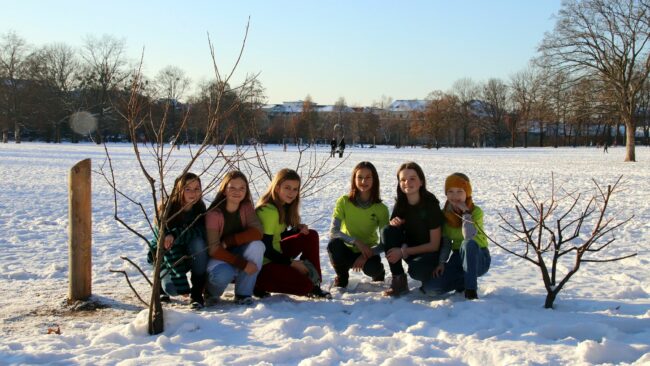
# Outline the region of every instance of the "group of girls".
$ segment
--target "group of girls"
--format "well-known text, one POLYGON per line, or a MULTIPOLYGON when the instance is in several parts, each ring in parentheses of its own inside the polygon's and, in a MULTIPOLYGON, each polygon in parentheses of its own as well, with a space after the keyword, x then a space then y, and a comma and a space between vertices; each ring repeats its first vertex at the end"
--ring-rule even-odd
MULTIPOLYGON (((281 169, 254 208, 247 177, 239 171, 230 171, 222 180, 215 198, 207 210, 202 200, 200 177, 188 172, 176 180, 173 194, 169 201, 172 214, 163 243, 165 250, 161 285, 163 296, 189 295, 191 308, 202 308, 206 302, 217 302, 228 285, 234 281, 236 303, 247 305, 252 303, 252 294, 261 299, 273 292, 330 299, 330 294, 322 289, 318 233, 301 222, 299 212, 301 178, 292 169, 281 169), (191 271, 191 287, 186 273, 191 271), (183 255, 192 259, 183 261, 183 255)), ((383 282, 386 274, 380 255, 384 253, 392 276, 390 287, 383 293, 388 296, 400 296, 410 290, 402 261, 408 263, 408 275, 422 283, 419 291, 434 295, 455 291, 464 293, 467 299, 477 299, 477 277, 486 273, 490 265, 490 256, 483 228, 483 211, 472 201, 472 188, 468 177, 461 173, 455 173, 446 178, 444 187, 447 200, 442 211, 438 200, 427 188, 423 169, 415 162, 402 163, 397 172, 397 197, 391 216, 381 199, 379 177, 373 164, 365 161, 356 165, 352 173, 349 193, 338 198, 333 212, 327 249, 331 263, 336 273, 333 286, 347 288, 350 270, 361 271, 375 281, 383 282)), ((157 239, 151 241, 149 260, 153 260, 157 239)))
MULTIPOLYGON (((187 173, 176 179, 172 196, 169 200, 169 219, 163 242, 165 253, 163 259, 161 275, 161 299, 169 301, 169 296, 189 296, 192 309, 202 308, 206 302, 217 302, 229 284, 235 282, 235 303, 246 305, 252 304, 252 296, 265 297, 271 292, 318 297, 330 297, 329 293, 321 289, 322 276, 320 267, 319 240, 318 233, 301 222, 299 212, 301 179, 295 171, 283 168, 275 176, 271 184, 254 209, 247 177, 239 171, 230 171, 223 178, 215 198, 207 210, 202 199, 201 179, 193 173, 187 173), (191 286, 186 275, 191 272, 191 286)), ((150 243, 149 262, 153 263, 158 235, 156 227, 154 238, 150 243)))

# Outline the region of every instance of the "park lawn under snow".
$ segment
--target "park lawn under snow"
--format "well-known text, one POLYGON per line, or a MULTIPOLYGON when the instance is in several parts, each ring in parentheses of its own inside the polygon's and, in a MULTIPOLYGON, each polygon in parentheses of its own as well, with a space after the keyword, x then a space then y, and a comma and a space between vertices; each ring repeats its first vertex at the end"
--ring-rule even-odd
MULTIPOLYGON (((383 287, 353 273, 349 291, 333 291, 333 300, 322 301, 277 294, 246 307, 234 305, 230 299, 198 312, 189 310, 180 298, 165 307, 165 333, 154 336, 147 335, 147 314, 119 274, 109 273, 109 269, 128 269, 136 286, 148 298, 146 282, 118 258, 124 254, 147 270, 144 243, 113 220, 112 192, 100 175, 93 173, 93 300, 108 306, 94 311, 71 311, 65 304, 68 284, 67 245, 68 210, 67 183, 70 166, 89 157, 96 171, 104 161, 103 147, 92 144, 62 144, 25 143, 0 145, 0 248, 1 332, 0 343, 0 364, 141 364, 324 365, 517 364, 650 364, 650 202, 648 195, 650 176, 650 149, 637 147, 637 163, 623 163, 624 148, 610 148, 608 155, 596 148, 440 149, 350 148, 348 159, 321 182, 323 190, 302 202, 302 219, 320 233, 321 259, 326 289, 334 276, 325 250, 331 212, 336 199, 348 191, 351 168, 362 159, 372 161, 380 172, 382 197, 391 209, 396 187, 395 172, 400 163, 413 159, 425 168, 428 188, 444 203, 443 182, 446 175, 458 171, 467 173, 473 182, 475 202, 486 212, 485 228, 492 238, 504 244, 513 238, 500 228, 499 212, 511 218, 514 212, 513 192, 531 181, 541 197, 548 197, 552 172, 557 183, 586 194, 593 193, 592 177, 602 184, 613 183, 622 173, 624 184, 612 200, 610 213, 620 220, 634 214, 634 218, 615 233, 616 240, 602 256, 611 257, 637 252, 639 256, 612 263, 585 263, 559 296, 552 311, 542 307, 545 293, 537 268, 491 245, 492 268, 479 282, 479 301, 467 301, 458 294, 436 299, 419 295, 418 282, 410 279, 411 294, 395 300, 381 296, 383 287), (48 329, 60 328, 60 334, 48 334, 48 329)), ((130 145, 109 145, 120 188, 150 206, 148 188, 133 158, 130 145)), ((266 148, 273 169, 295 166, 297 152, 272 146, 266 148)), ((148 228, 136 206, 122 206, 120 215, 144 233, 148 228)), ((187 161, 187 147, 173 153, 178 167, 187 161)), ((269 182, 255 172, 253 178, 259 192, 264 190, 269 182)), ((318 159, 327 158, 329 147, 319 147, 318 159)))

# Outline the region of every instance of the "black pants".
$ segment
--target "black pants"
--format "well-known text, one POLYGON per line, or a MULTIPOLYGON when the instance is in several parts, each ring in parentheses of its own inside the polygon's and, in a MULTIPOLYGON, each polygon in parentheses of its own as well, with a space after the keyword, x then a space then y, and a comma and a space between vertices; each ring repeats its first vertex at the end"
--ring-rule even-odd
MULTIPOLYGON (((354 252, 340 239, 334 239, 329 242, 327 250, 332 264, 338 277, 341 278, 348 278, 349 271, 356 260, 361 254, 354 252)), ((367 260, 362 269, 364 274, 375 279, 383 278, 385 271, 379 255, 374 255, 367 260)))
MULTIPOLYGON (((409 266, 408 273, 411 278, 424 282, 432 278, 434 269, 437 267, 439 252, 430 252, 411 256, 405 260, 409 266)), ((387 225, 382 231, 382 243, 386 252, 392 248, 399 248, 406 242, 406 238, 404 230, 398 227, 387 225)), ((402 262, 402 260, 395 263, 388 263, 393 276, 405 274, 402 262)))

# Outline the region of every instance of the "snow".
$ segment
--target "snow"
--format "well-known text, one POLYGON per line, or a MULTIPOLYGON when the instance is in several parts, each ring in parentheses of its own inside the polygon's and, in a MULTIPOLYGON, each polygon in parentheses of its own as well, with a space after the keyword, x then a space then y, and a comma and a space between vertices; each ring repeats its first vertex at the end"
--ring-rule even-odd
MULTIPOLYGON (((444 202, 442 187, 445 176, 456 171, 467 173, 473 182, 474 198, 486 214, 486 231, 500 243, 513 239, 499 227, 499 212, 509 217, 515 212, 512 193, 530 181, 543 198, 550 192, 551 171, 557 183, 590 195, 593 191, 592 177, 602 184, 613 183, 622 173, 624 185, 612 200, 611 213, 618 219, 635 217, 615 233, 616 241, 603 254, 608 257, 638 252, 638 256, 614 263, 585 263, 560 293, 553 310, 543 309, 545 292, 537 268, 492 246, 492 269, 479 280, 479 301, 467 301, 459 295, 432 298, 419 294, 417 281, 410 279, 411 294, 395 300, 380 295, 384 285, 372 283, 365 277, 352 273, 349 291, 333 290, 333 300, 327 301, 275 294, 248 307, 236 306, 229 298, 199 312, 189 310, 180 297, 165 307, 165 333, 153 337, 147 334, 147 313, 128 288, 122 275, 110 273, 108 269, 126 269, 145 298, 148 284, 118 258, 124 254, 147 270, 144 243, 114 221, 112 192, 100 175, 93 173, 93 301, 106 305, 93 311, 72 311, 65 304, 68 286, 67 241, 68 210, 67 183, 70 166, 89 157, 96 172, 104 161, 104 148, 91 144, 62 144, 25 143, 0 145, 0 247, 4 250, 0 262, 1 317, 0 364, 104 364, 135 365, 147 364, 314 365, 387 365, 462 364, 474 365, 575 364, 650 364, 650 238, 650 204, 647 194, 650 171, 650 149, 637 146, 637 163, 623 163, 624 148, 610 148, 608 155, 596 148, 460 149, 396 149, 391 147, 345 149, 351 157, 320 183, 325 188, 302 202, 302 219, 319 232, 324 276, 328 284, 334 277, 325 249, 330 215, 337 197, 347 192, 351 169, 360 160, 371 160, 380 171, 382 198, 392 207, 396 183, 395 172, 400 163, 412 159, 424 166, 428 187, 444 202), (48 328, 59 328, 62 334, 48 334, 48 328)), ((132 158, 129 145, 109 145, 120 186, 151 210, 147 185, 132 158)), ((271 168, 295 167, 296 151, 282 152, 281 147, 268 146, 271 168)), ((148 232, 138 208, 121 201, 121 216, 139 231, 148 232)), ((255 199, 269 182, 254 172, 255 199)), ((177 167, 186 160, 187 149, 173 152, 177 167)), ((319 158, 329 156, 329 146, 319 147, 319 158)))

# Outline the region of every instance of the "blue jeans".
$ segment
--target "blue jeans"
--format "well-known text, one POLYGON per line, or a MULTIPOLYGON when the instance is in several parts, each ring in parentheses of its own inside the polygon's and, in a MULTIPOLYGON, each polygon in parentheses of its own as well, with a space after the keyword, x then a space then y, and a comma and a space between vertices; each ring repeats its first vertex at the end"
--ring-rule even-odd
POLYGON ((215 259, 210 259, 208 266, 208 280, 206 288, 211 297, 218 298, 222 295, 228 285, 235 279, 235 294, 241 296, 251 296, 253 291, 258 274, 262 267, 263 257, 265 246, 261 241, 253 241, 253 242, 229 249, 234 254, 241 256, 248 261, 254 263, 258 269, 254 274, 248 274, 243 270, 223 261, 215 259))
POLYGON ((477 278, 485 274, 489 270, 491 259, 488 248, 480 248, 474 240, 465 240, 462 244, 459 250, 454 250, 449 260, 445 265, 445 269, 442 276, 428 280, 423 285, 424 290, 428 293, 437 294, 441 294, 458 289, 477 289, 477 278))
MULTIPOLYGON (((202 287, 204 281, 208 259, 208 255, 205 241, 202 237, 198 236, 188 242, 185 255, 192 256, 190 268, 193 285, 198 284, 202 287)), ((161 279, 162 288, 165 293, 171 296, 175 296, 179 295, 178 286, 173 282, 179 282, 183 284, 181 287, 187 288, 187 280, 186 276, 179 278, 175 278, 171 273, 161 279)))

